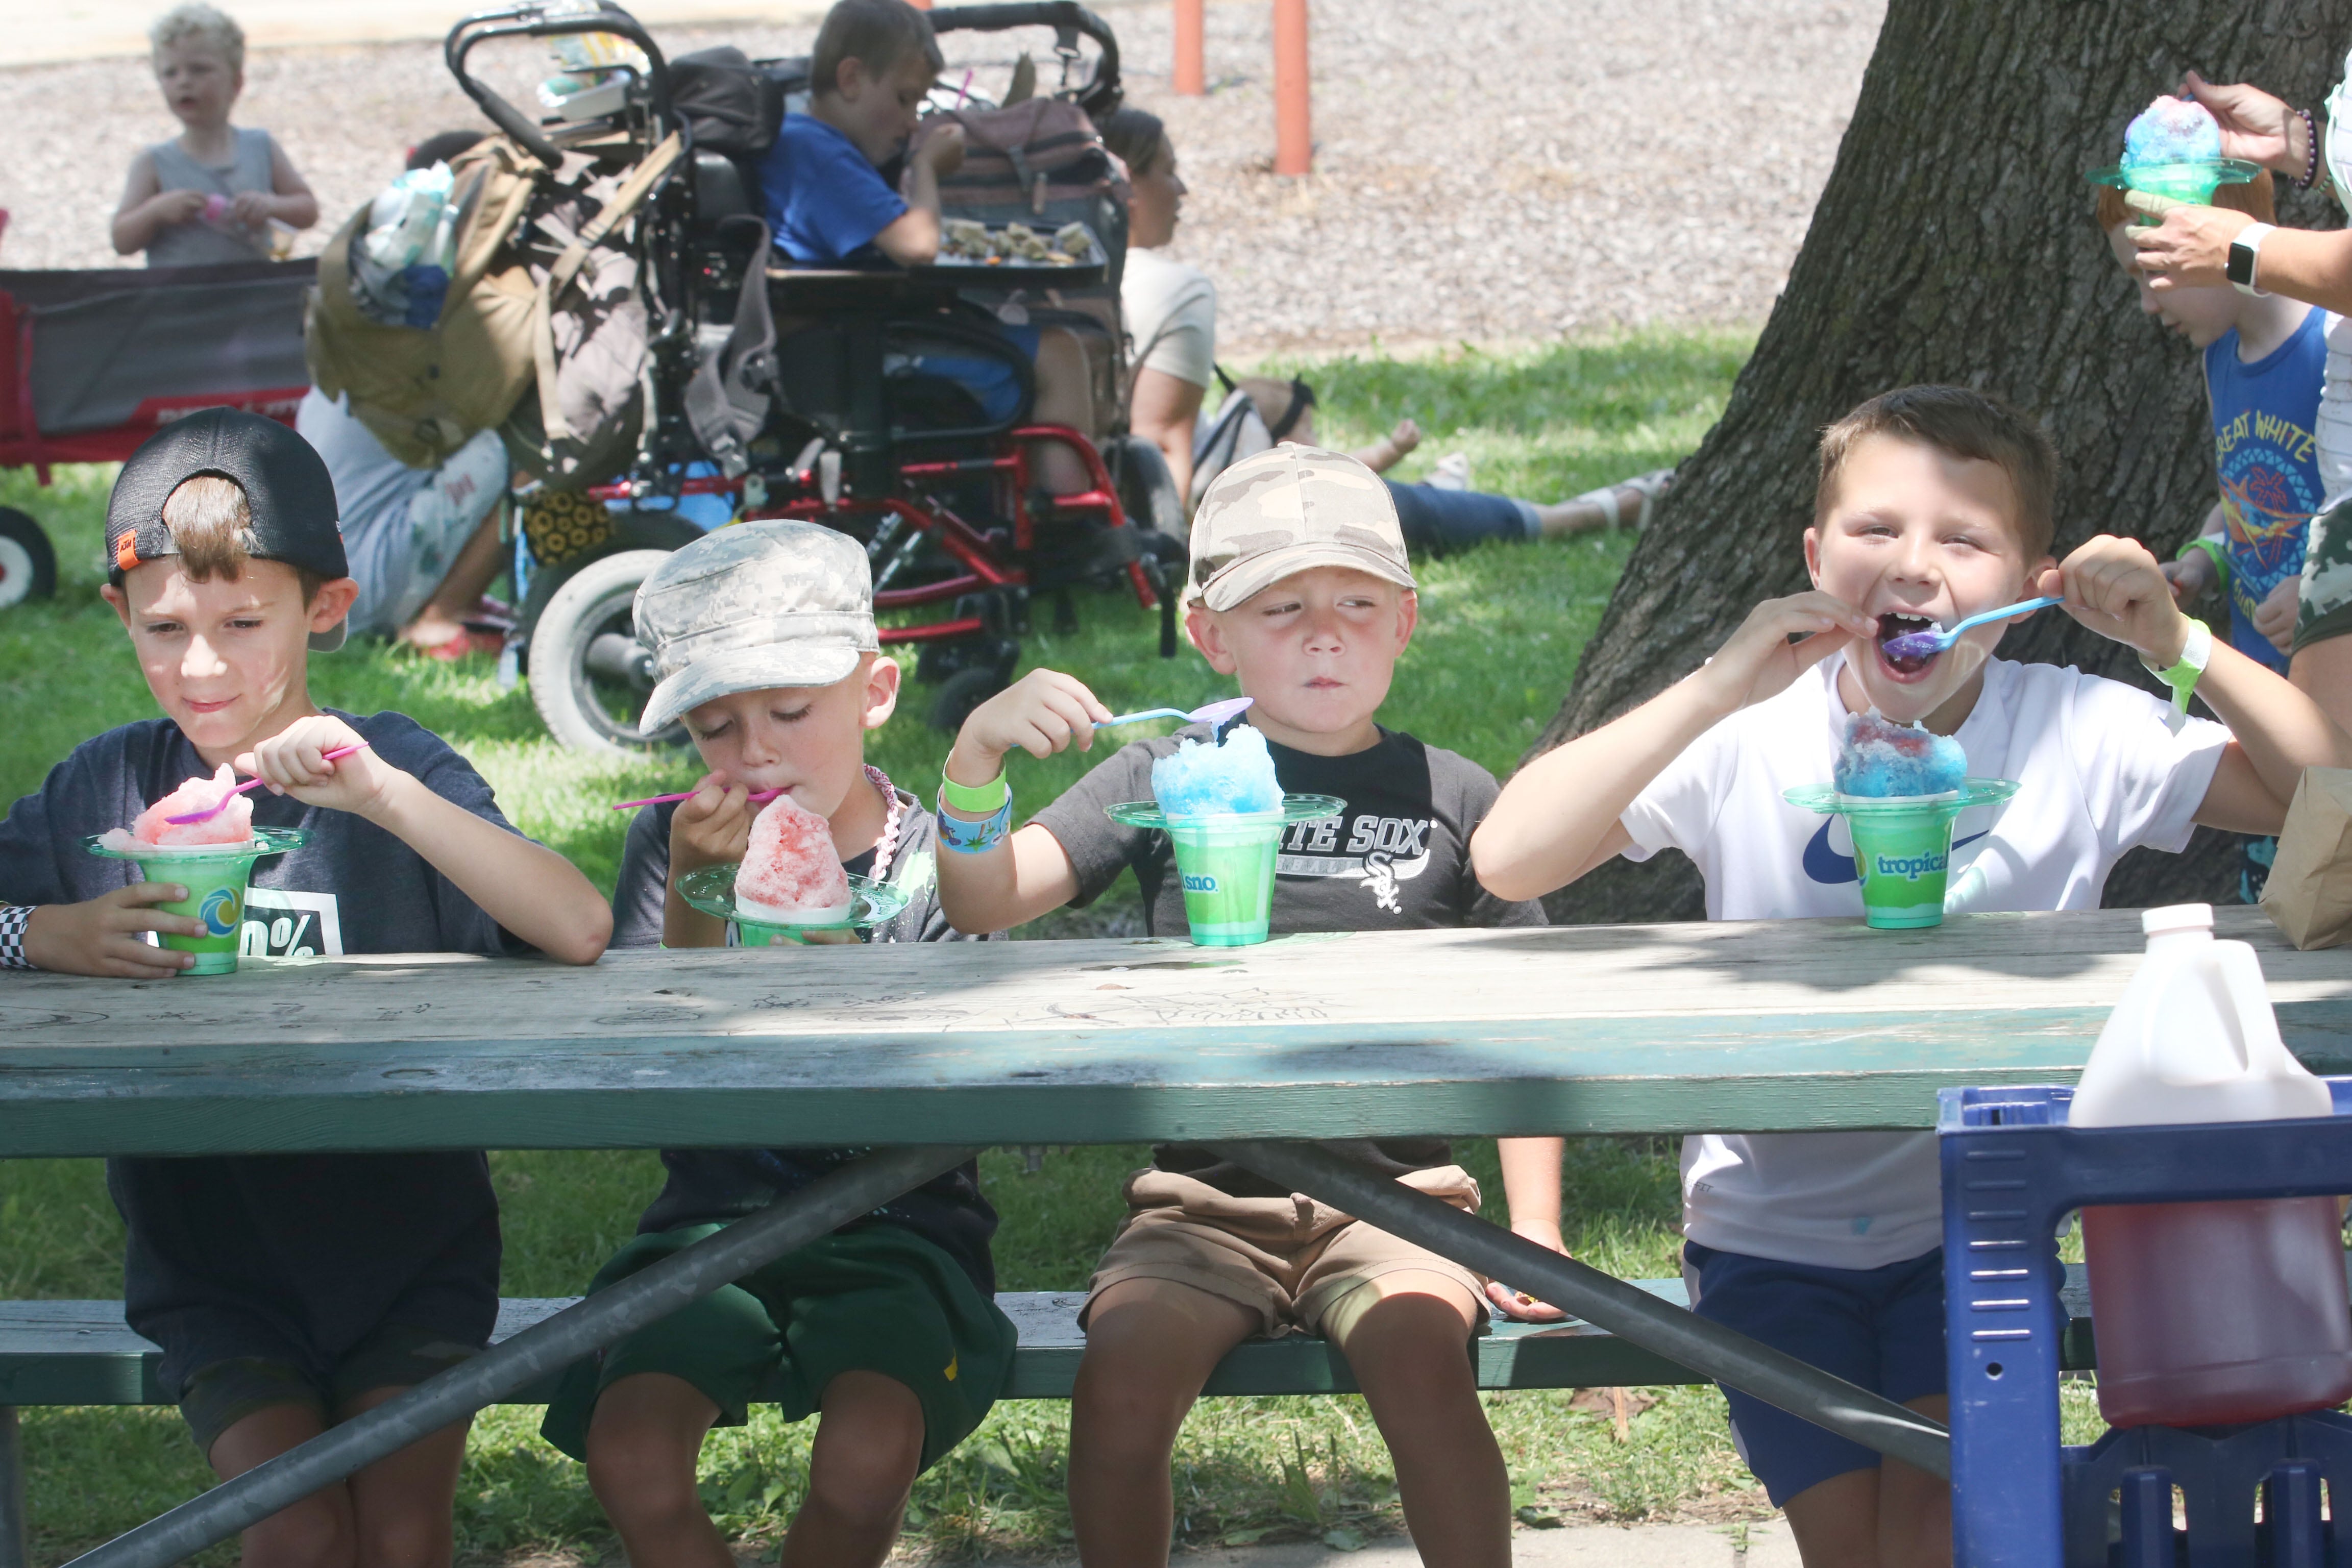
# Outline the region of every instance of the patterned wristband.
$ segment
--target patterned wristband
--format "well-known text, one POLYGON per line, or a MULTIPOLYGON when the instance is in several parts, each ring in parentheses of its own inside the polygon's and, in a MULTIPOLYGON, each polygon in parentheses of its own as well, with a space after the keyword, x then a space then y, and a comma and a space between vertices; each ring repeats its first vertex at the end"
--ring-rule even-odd
POLYGON ((2318 173, 2320 157, 2320 140, 2314 117, 2308 109, 2294 110, 2305 123, 2308 145, 2306 169, 2296 182, 2297 189, 2308 190, 2315 183, 2318 173))
POLYGON ((950 816, 944 790, 940 795, 935 819, 939 843, 943 849, 961 854, 975 854, 988 851, 1008 837, 1011 829, 1012 802, 1009 790, 994 812, 986 818, 975 821, 950 816))
POLYGON ((24 942, 33 906, 0 906, 0 969, 32 969, 36 967, 26 955, 24 942))

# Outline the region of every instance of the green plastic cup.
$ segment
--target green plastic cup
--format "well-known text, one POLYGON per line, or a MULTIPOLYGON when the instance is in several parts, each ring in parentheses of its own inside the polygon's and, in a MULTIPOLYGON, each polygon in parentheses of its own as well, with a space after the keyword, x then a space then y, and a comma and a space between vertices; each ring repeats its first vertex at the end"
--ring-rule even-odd
POLYGON ((1907 929, 1936 926, 1943 921, 1953 824, 1961 808, 1957 799, 1923 798, 1916 805, 1889 802, 1850 813, 1849 821, 1868 926, 1880 929, 1907 929))
POLYGON ((148 880, 177 883, 188 889, 188 899, 154 905, 159 911, 194 918, 205 923, 205 934, 194 938, 159 931, 158 938, 164 950, 195 953, 197 961, 182 973, 188 975, 233 974, 238 968, 241 935, 250 872, 259 854, 247 851, 226 855, 173 857, 151 860, 142 868, 148 880))
POLYGON ((2131 188, 2200 205, 2210 205, 2213 195, 2228 173, 2221 161, 2160 164, 2124 165, 2131 188))
POLYGON ((1286 824, 1285 813, 1274 812, 1166 819, 1181 886, 1191 941, 1195 944, 1216 947, 1256 944, 1268 940, 1276 852, 1286 824))

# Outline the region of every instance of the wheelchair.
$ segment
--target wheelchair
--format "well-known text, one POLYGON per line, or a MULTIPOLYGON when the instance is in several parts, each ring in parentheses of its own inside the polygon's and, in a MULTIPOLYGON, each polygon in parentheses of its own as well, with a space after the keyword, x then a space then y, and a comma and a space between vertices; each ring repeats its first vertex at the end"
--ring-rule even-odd
MULTIPOLYGON (((649 733, 637 722, 655 677, 630 616, 635 588, 667 552, 726 521, 766 518, 809 520, 850 534, 868 552, 881 643, 916 650, 915 677, 931 688, 927 718, 947 731, 1011 680, 1036 605, 1050 604, 1057 629, 1075 629, 1074 590, 1113 588, 1160 612, 1160 653, 1172 658, 1185 554, 1183 510, 1158 450, 1124 431, 1125 344, 1116 311, 1127 215, 1116 201, 1095 200, 1085 215, 1098 242, 1093 267, 940 266, 883 270, 809 270, 771 264, 758 205, 757 157, 738 145, 699 146, 672 89, 695 56, 672 63, 627 12, 534 4, 466 17, 448 37, 445 58, 459 83, 503 133, 551 165, 569 152, 632 162, 675 134, 686 144, 639 212, 635 240, 650 330, 637 447, 623 470, 546 504, 578 518, 586 501, 608 513, 604 526, 583 525, 570 551, 534 549, 530 529, 517 530, 517 588, 530 694, 551 732, 570 747, 632 753, 686 742, 682 724, 649 733), (467 68, 470 51, 490 39, 609 34, 635 46, 643 64, 609 72, 596 114, 536 124, 467 68), (1108 397, 1101 429, 1034 422, 1034 368, 1000 326, 1027 317, 1074 331, 1108 397), (1055 444, 1074 454, 1087 478, 1076 493, 1048 494, 1037 482, 1041 453, 1055 444)), ((1055 94, 1097 115, 1118 102, 1117 41, 1108 26, 1072 0, 935 9, 935 30, 1052 27, 1064 79, 1055 94)), ((806 100, 805 59, 747 62, 786 112, 806 100)), ((960 210, 953 191, 942 191, 946 217, 990 216, 960 210)))

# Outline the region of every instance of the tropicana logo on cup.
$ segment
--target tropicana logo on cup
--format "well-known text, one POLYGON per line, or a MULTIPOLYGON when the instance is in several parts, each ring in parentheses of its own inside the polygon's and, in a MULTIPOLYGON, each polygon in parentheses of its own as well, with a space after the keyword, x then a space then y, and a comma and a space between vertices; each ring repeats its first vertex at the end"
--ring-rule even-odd
POLYGON ((1184 890, 1189 892, 1210 893, 1216 891, 1219 886, 1218 880, 1213 875, 1199 874, 1185 874, 1181 879, 1181 885, 1184 890))
POLYGON ((1900 877, 1915 882, 1923 875, 1942 875, 1948 871, 1948 854, 1924 854, 1901 858, 1880 855, 1874 858, 1874 868, 1877 875, 1884 877, 1900 877))

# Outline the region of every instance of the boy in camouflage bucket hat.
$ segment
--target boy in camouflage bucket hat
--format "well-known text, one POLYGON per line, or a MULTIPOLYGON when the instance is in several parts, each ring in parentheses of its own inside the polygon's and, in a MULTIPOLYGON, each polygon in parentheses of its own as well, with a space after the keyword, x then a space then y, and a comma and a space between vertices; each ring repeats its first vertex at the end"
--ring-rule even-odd
MULTIPOLYGON (((1077 1548, 1085 1561, 1163 1561, 1173 1515, 1169 1460, 1183 1416, 1223 1353, 1253 1334, 1322 1333, 1346 1354, 1393 1454, 1409 1528, 1452 1561, 1503 1568, 1511 1555, 1508 1476, 1477 1398, 1465 1342, 1484 1326, 1490 1300, 1517 1317, 1555 1318, 1551 1310, 1331 1209, 1276 1189, 1200 1147, 1163 1146, 1125 1185, 1129 1214, 1097 1269, 1083 1318, 1089 1338, 1075 1392, 1068 1486, 1077 1548)), ((1470 874, 1465 845, 1497 792, 1484 768, 1375 721, 1418 616, 1415 583, 1388 489, 1361 462, 1333 452, 1285 445, 1232 467, 1208 490, 1192 526, 1187 631, 1214 670, 1237 679, 1286 792, 1339 795, 1347 805, 1337 819, 1292 826, 1278 849, 1271 926, 1280 932, 1542 924, 1540 905, 1494 900, 1470 874)), ((1126 746, 1013 834, 1002 831, 1011 808, 1003 760, 1015 747, 1042 758, 1074 744, 1084 752, 1110 710, 1074 677, 1041 668, 971 713, 947 763, 942 795, 941 901, 960 930, 1001 931, 1066 904, 1089 904, 1130 868, 1142 889, 1146 931, 1167 936, 1187 930, 1167 837, 1112 824, 1107 805, 1151 798, 1150 764, 1186 740, 1222 740, 1203 724, 1126 746)), ((1349 1142, 1344 1150, 1421 1190, 1475 1212, 1480 1192, 1441 1138, 1349 1142)), ((1502 1149, 1515 1231, 1559 1248, 1557 1149, 1507 1139, 1502 1149)))
MULTIPOLYGON (((551 1443, 587 1463, 591 1484, 635 1563, 728 1562, 726 1543, 698 1501, 695 1469, 703 1438, 714 1425, 743 1425, 750 1403, 775 1401, 793 1421, 822 1409, 806 1499, 788 1534, 786 1562, 879 1563, 887 1555, 912 1481, 977 1426, 1003 1385, 1016 1336, 995 1304, 991 1240, 997 1220, 969 1163, 836 1233, 707 1297, 571 1369, 542 1427, 551 1443)), ((934 821, 917 801, 864 760, 863 738, 894 711, 901 672, 878 648, 866 556, 856 541, 809 522, 765 521, 724 528, 670 555, 638 591, 635 619, 660 676, 643 722, 652 731, 681 716, 708 771, 688 800, 644 807, 630 826, 614 898, 615 947, 731 946, 735 928, 687 904, 677 887, 686 871, 743 859, 760 791, 780 790, 827 819, 846 870, 910 893, 903 912, 859 936, 880 942, 956 940, 936 898, 934 821)), ((596 1276, 592 1290, 613 1283, 807 1184, 862 1150, 664 1150, 668 1179, 629 1244, 596 1276)))

